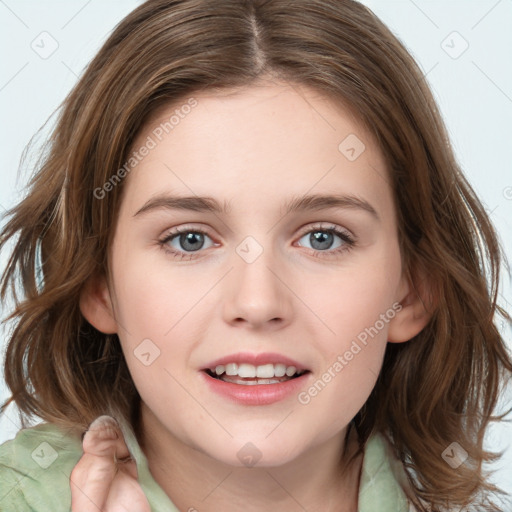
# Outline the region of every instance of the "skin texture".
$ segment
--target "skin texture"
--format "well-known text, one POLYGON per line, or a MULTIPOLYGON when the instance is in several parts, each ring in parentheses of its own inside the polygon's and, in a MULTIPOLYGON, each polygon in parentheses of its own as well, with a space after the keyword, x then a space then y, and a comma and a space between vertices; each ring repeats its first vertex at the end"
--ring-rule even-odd
POLYGON ((268 82, 245 89, 193 95, 199 103, 159 142, 152 131, 168 119, 179 105, 155 113, 132 146, 140 149, 150 135, 158 142, 127 176, 110 256, 111 281, 99 276, 90 281, 81 298, 81 311, 91 324, 103 332, 118 333, 132 377, 142 398, 143 437, 140 441, 154 477, 180 510, 214 511, 265 510, 356 511, 361 459, 346 472, 340 458, 347 426, 365 402, 375 384, 387 342, 406 342, 419 332, 429 320, 421 301, 403 273, 397 235, 395 208, 384 159, 375 142, 350 112, 308 88, 268 82), (209 391, 199 371, 217 358, 237 352, 277 352, 303 363, 311 372, 304 387, 305 391, 346 352, 359 334, 373 325, 398 303, 402 306, 360 350, 308 404, 300 404, 296 395, 268 406, 238 405, 209 391), (229 214, 159 209, 135 215, 150 199, 161 193, 192 196, 209 196, 230 204, 229 214), (379 218, 360 208, 336 208, 285 214, 285 204, 294 196, 337 193, 354 195, 371 203, 379 218), (207 231, 203 242, 192 239, 199 251, 186 250, 178 236, 164 245, 158 243, 175 228, 207 231), (347 243, 335 234, 320 250, 312 235, 334 226, 357 240, 352 248, 335 253, 347 243), (338 147, 350 133, 364 143, 366 149, 352 162, 338 147), (255 467, 245 467, 236 454, 250 441, 262 454, 255 467), (136 355, 138 346, 147 338, 161 353, 148 367, 136 355), (250 264, 236 250, 248 235, 258 242, 249 251, 263 250, 250 264), (184 253, 175 257, 169 250, 184 253))

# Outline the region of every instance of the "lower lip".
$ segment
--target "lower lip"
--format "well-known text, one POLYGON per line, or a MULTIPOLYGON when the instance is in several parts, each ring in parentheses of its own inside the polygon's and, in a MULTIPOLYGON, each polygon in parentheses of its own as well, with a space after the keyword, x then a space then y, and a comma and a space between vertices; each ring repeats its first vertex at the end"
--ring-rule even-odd
POLYGON ((223 381, 210 376, 206 371, 201 371, 203 378, 212 391, 237 403, 243 405, 268 405, 278 402, 298 393, 310 375, 309 371, 300 376, 281 383, 248 385, 236 384, 223 381))

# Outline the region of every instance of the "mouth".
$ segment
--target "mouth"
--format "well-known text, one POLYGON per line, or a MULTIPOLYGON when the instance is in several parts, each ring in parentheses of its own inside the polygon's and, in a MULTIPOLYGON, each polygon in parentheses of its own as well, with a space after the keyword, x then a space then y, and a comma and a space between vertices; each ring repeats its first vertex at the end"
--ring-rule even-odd
POLYGON ((307 384, 313 372, 300 361, 276 352, 255 353, 246 351, 246 352, 231 353, 205 364, 200 371, 209 390, 239 405, 249 405, 253 406, 268 405, 290 398, 307 384))
POLYGON ((299 362, 279 354, 273 353, 260 354, 241 353, 232 354, 208 363, 199 373, 204 376, 204 382, 210 391, 221 397, 238 405, 249 406, 265 406, 289 399, 298 393, 309 382, 312 371, 306 368, 299 362))

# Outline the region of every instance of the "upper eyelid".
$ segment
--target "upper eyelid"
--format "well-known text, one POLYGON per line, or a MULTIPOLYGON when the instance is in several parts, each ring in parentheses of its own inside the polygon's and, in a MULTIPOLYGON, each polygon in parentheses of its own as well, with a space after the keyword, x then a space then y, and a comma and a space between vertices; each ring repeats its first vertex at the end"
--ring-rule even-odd
POLYGON ((340 231, 345 232, 352 237, 355 237, 351 230, 344 227, 331 222, 321 222, 320 224, 306 225, 302 228, 298 229, 300 233, 307 233, 315 229, 328 231, 332 230, 336 230, 340 231))

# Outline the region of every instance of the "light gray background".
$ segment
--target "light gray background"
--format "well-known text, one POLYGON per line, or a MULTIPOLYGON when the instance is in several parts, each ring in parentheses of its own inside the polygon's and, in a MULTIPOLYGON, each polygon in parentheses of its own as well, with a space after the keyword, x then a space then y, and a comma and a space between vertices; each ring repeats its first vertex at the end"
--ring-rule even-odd
MULTIPOLYGON (((512 0, 364 0, 366 4, 395 32, 420 64, 433 90, 448 128, 457 157, 470 181, 485 204, 497 228, 507 255, 512 258, 512 0)), ((70 1, 0 0, 0 43, 3 50, 3 64, 0 71, 1 150, 0 155, 0 213, 14 204, 20 188, 25 185, 30 168, 17 178, 18 165, 24 147, 57 107, 74 84, 84 67, 97 51, 115 25, 141 2, 132 0, 76 0, 70 1)), ((504 459, 493 468, 497 470, 493 481, 512 494, 512 426, 508 424, 491 427, 487 437, 487 448, 507 450, 504 459)), ((0 443, 14 436, 19 427, 15 411, 12 405, 0 419, 0 443)), ((510 278, 504 274, 501 302, 510 312, 511 292, 510 278)), ((502 404, 512 406, 512 393, 510 389, 503 397, 502 404)), ((0 397, 2 401, 8 396, 4 383, 0 378, 0 397)), ((508 326, 500 324, 509 344, 512 337, 508 326)), ((6 257, 5 251, 0 261, 1 269, 5 269, 6 257)), ((5 332, 0 341, 2 352, 5 348, 5 332)), ((2 312, 2 318, 7 314, 8 304, 2 312)))

